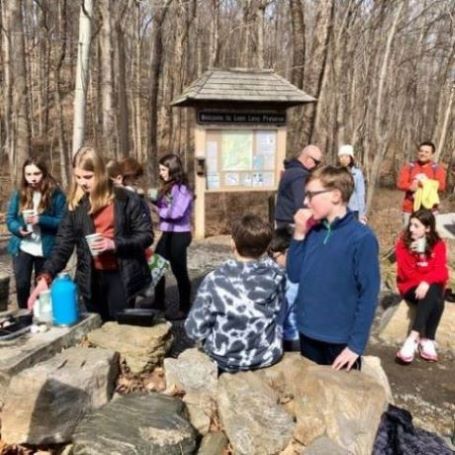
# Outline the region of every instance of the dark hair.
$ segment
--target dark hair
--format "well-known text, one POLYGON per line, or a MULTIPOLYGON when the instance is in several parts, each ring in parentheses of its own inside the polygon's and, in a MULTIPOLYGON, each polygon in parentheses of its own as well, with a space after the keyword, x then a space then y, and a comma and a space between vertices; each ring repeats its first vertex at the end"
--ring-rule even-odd
POLYGON ((432 154, 434 154, 436 149, 434 143, 430 141, 424 141, 419 144, 418 149, 419 149, 423 146, 428 146, 432 148, 432 154))
POLYGON ((288 249, 290 245, 292 238, 293 232, 292 227, 286 226, 284 227, 278 228, 273 232, 273 236, 268 249, 269 254, 278 253, 285 253, 288 249))
POLYGON ((159 160, 159 164, 169 169, 169 180, 163 183, 160 192, 160 196, 164 195, 170 192, 171 189, 174 184, 183 185, 181 184, 188 186, 188 183, 186 175, 184 171, 182 163, 179 156, 171 153, 164 156, 159 160))
POLYGON ((123 170, 121 165, 118 161, 112 160, 111 160, 107 162, 106 167, 107 172, 109 178, 114 179, 118 177, 120 174, 123 178, 123 170))
POLYGON ((351 172, 346 168, 339 166, 326 165, 313 171, 308 178, 306 184, 307 185, 314 180, 319 180, 324 188, 330 190, 338 190, 340 191, 343 202, 348 203, 351 196, 354 190, 354 181, 351 172))
POLYGON ((138 178, 142 176, 144 172, 143 167, 135 158, 131 157, 126 157, 120 162, 121 170, 122 170, 121 174, 126 177, 138 178))
POLYGON ((436 222, 435 217, 431 210, 424 209, 420 209, 420 210, 413 212, 410 217, 410 220, 407 226, 403 235, 403 240, 407 248, 410 249, 413 239, 412 239, 409 227, 410 227, 410 221, 414 218, 421 222, 426 228, 430 228, 429 232, 425 233, 426 241, 426 250, 425 252, 427 255, 431 253, 433 249, 435 244, 440 241, 440 237, 436 229, 436 222))
POLYGON ((20 206, 21 210, 33 207, 33 194, 34 190, 30 187, 25 178, 25 168, 30 165, 34 165, 41 171, 43 175, 40 188, 41 196, 41 200, 38 208, 42 211, 50 207, 52 195, 54 191, 58 186, 56 181, 52 175, 50 174, 44 161, 37 157, 29 157, 24 161, 22 168, 22 177, 19 191, 20 199, 20 206))
POLYGON ((270 224, 263 221, 259 216, 252 214, 246 214, 232 224, 232 237, 236 249, 240 256, 254 258, 258 258, 266 252, 272 239, 273 230, 270 224))

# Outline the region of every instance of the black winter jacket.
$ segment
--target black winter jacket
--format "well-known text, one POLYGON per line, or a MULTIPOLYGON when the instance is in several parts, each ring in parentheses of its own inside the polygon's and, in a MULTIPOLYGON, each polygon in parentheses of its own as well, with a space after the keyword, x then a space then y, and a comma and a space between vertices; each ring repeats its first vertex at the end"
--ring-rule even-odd
MULTIPOLYGON (((127 299, 132 297, 151 282, 151 274, 145 258, 145 249, 153 243, 153 233, 150 215, 144 208, 138 196, 130 191, 120 188, 115 188, 114 217, 115 225, 114 240, 116 247, 115 253, 118 260, 118 264, 127 299)), ((95 232, 94 223, 88 212, 90 208, 89 198, 85 196, 74 211, 68 211, 59 228, 54 249, 44 265, 42 273, 49 273, 53 279, 65 267, 75 247, 77 258, 77 267, 75 279, 80 295, 85 299, 90 300, 92 292, 92 277, 94 268, 93 261, 85 236, 95 232)))
POLYGON ((309 175, 309 170, 305 168, 301 162, 297 159, 293 159, 284 163, 285 170, 281 178, 278 189, 275 213, 275 218, 278 223, 282 223, 291 224, 295 222, 293 218, 298 209, 302 208, 304 198, 306 181, 309 175))

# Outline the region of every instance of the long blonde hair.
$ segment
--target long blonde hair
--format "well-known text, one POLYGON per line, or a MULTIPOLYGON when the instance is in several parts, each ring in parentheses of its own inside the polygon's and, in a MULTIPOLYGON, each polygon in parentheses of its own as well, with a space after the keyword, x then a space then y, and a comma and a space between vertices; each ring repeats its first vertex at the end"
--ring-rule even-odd
MULTIPOLYGON (((72 164, 73 170, 77 168, 85 171, 94 173, 94 187, 89 196, 90 200, 90 214, 95 213, 112 202, 114 197, 113 190, 113 186, 111 181, 108 177, 105 163, 101 155, 92 146, 84 146, 74 155, 72 164)), ((68 206, 70 211, 75 210, 84 195, 84 191, 77 183, 75 178, 73 177, 69 193, 68 206)))

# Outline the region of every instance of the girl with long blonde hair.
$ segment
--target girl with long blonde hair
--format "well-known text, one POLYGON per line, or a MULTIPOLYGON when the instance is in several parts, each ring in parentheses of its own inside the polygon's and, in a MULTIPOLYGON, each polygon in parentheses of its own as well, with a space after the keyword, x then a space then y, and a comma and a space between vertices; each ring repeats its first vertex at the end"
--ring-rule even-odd
POLYGON ((76 247, 77 260, 76 283, 84 304, 89 311, 99 313, 104 321, 116 319, 118 313, 124 310, 130 303, 135 295, 150 283, 151 277, 144 253, 146 249, 154 241, 150 216, 144 211, 137 195, 120 187, 114 187, 107 173, 105 162, 95 148, 86 146, 81 148, 73 158, 73 179, 69 193, 68 204, 69 210, 60 227, 56 245, 51 256, 45 263, 37 287, 28 301, 31 308, 39 292, 47 288, 54 277, 66 266, 74 247, 76 247))

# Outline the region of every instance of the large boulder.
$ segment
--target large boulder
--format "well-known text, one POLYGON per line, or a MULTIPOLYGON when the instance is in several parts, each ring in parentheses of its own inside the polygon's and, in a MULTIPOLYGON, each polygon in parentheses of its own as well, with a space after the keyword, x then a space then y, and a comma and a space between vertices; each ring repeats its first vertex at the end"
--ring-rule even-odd
MULTIPOLYGON (((370 455, 382 412, 387 408, 387 395, 383 384, 378 384, 378 379, 370 378, 368 374, 357 372, 336 371, 328 367, 317 365, 296 353, 287 353, 279 363, 269 368, 257 372, 279 395, 280 401, 287 410, 297 421, 293 437, 305 446, 309 446, 317 439, 325 435, 337 446, 349 453, 370 455)), ((327 440, 323 443, 331 444, 327 440)))
POLYGON ((190 420, 194 427, 203 435, 209 432, 211 423, 216 413, 216 400, 218 368, 216 363, 205 354, 197 349, 188 349, 181 354, 177 359, 168 358, 164 360, 164 366, 167 390, 170 392, 175 389, 184 391, 183 400, 186 404, 189 412, 190 420))
POLYGON ((103 455, 189 455, 195 453, 197 446, 197 434, 186 418, 186 411, 184 403, 179 399, 156 393, 146 394, 133 393, 113 400, 102 408, 85 417, 76 430, 73 437, 73 455, 86 455, 90 454, 103 455))
POLYGON ((381 359, 376 356, 362 356, 362 364, 361 373, 365 374, 374 380, 380 385, 382 386, 386 394, 387 400, 389 403, 393 404, 394 402, 392 391, 388 378, 382 366, 381 359))
POLYGON ((197 455, 218 455, 223 454, 224 449, 227 447, 228 441, 224 433, 220 432, 215 432, 206 434, 201 442, 200 446, 198 450, 197 455))
POLYGON ((109 350, 73 347, 44 362, 21 372, 11 380, 2 414, 2 439, 12 443, 48 444, 69 442, 75 427, 84 414, 105 404, 111 399, 118 370, 118 354, 109 350))
POLYGON ((295 424, 292 418, 278 403, 278 394, 257 375, 252 372, 244 372, 235 374, 226 373, 220 376, 218 383, 218 412, 225 432, 237 455, 261 455, 276 454, 284 450, 291 440, 295 424))
POLYGON ((152 370, 161 363, 164 357, 169 350, 172 344, 171 323, 161 323, 150 327, 146 327, 127 325, 122 325, 115 322, 107 322, 100 328, 88 334, 88 339, 91 344, 95 346, 119 352, 121 356, 125 361, 133 374, 138 374, 152 370))
MULTIPOLYGON (((393 344, 401 344, 405 339, 411 327, 412 322, 415 317, 415 306, 409 304, 403 300, 396 306, 388 308, 384 313, 382 317, 382 322, 379 334, 380 339, 393 344)), ((453 328, 455 325, 455 303, 446 302, 444 311, 436 333, 436 340, 440 348, 449 350, 455 353, 455 338, 453 335, 453 328)))
POLYGON ((101 319, 99 315, 94 313, 85 313, 77 324, 70 327, 51 327, 48 331, 34 334, 29 333, 8 341, 0 341, 0 406, 8 387, 11 378, 27 368, 50 358, 64 349, 78 344, 88 333, 101 325, 101 319))
POLYGON ((311 444, 313 440, 325 434, 336 444, 350 453, 357 455, 370 455, 382 414, 387 406, 387 398, 384 388, 375 381, 366 375, 356 371, 336 371, 329 367, 315 365, 306 368, 306 375, 296 378, 295 409, 297 424, 294 436, 298 441, 305 445, 311 444))

